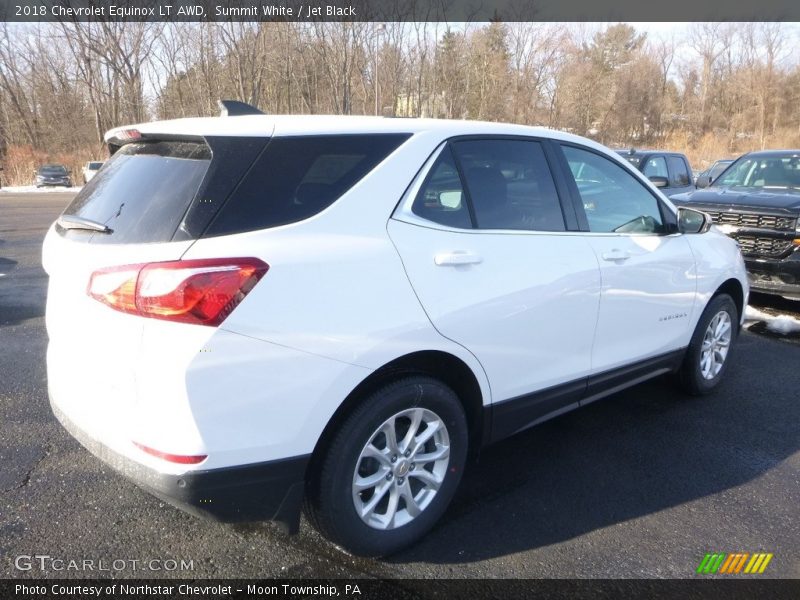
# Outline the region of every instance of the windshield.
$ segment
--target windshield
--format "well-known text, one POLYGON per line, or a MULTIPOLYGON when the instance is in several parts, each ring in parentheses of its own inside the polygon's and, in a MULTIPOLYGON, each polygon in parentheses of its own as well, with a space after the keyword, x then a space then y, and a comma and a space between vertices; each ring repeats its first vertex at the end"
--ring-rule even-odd
POLYGON ((66 167, 59 165, 47 165, 39 168, 38 172, 41 174, 52 175, 66 175, 66 167))
POLYGON ((88 163, 88 169, 91 170, 97 170, 101 167, 103 163, 101 162, 92 162, 88 163))
POLYGON ((718 178, 733 161, 729 160, 727 161, 717 161, 708 173, 712 180, 718 178))
POLYGON ((711 186, 717 187, 744 187, 766 189, 800 189, 800 154, 788 154, 763 157, 743 157, 730 166, 711 186))

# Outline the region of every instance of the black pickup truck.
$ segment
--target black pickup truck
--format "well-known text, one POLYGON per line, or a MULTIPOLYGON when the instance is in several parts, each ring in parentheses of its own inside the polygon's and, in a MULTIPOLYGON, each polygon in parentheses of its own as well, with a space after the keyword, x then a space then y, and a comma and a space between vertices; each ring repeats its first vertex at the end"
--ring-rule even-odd
POLYGON ((716 180, 707 188, 670 197, 675 204, 690 207, 708 213, 717 226, 737 241, 744 256, 752 290, 800 300, 800 150, 776 150, 753 152, 740 157, 716 180))
POLYGON ((670 198, 674 195, 691 191, 695 189, 689 162, 684 154, 669 151, 653 150, 637 150, 633 148, 629 150, 617 150, 618 153, 651 180, 664 194, 670 198))

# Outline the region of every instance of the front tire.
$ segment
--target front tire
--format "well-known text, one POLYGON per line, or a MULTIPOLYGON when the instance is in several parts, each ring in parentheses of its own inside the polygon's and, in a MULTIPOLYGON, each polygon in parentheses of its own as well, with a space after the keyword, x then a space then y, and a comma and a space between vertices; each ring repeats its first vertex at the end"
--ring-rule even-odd
POLYGON ((700 318, 678 374, 680 382, 687 393, 697 396, 710 393, 718 386, 724 375, 729 364, 732 350, 737 338, 739 326, 739 313, 733 300, 728 294, 717 294, 707 305, 700 318))
POLYGON ((459 483, 466 460, 468 437, 466 420, 462 406, 454 392, 440 381, 424 376, 409 376, 383 387, 365 399, 342 424, 329 445, 321 451, 317 468, 307 488, 305 509, 310 521, 323 535, 353 554, 365 556, 381 556, 393 553, 415 542, 430 530, 446 509, 459 483))

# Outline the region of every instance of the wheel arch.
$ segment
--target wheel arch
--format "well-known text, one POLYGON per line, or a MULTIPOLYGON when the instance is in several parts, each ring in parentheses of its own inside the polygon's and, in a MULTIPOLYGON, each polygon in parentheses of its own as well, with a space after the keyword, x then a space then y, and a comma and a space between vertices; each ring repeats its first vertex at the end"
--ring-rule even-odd
POLYGON ((475 455, 483 444, 485 435, 489 433, 489 423, 485 423, 484 396, 478 379, 472 369, 459 357, 441 350, 428 350, 415 352, 396 358, 374 371, 351 391, 329 420, 318 439, 313 451, 308 471, 313 473, 323 449, 330 444, 339 426, 359 403, 381 387, 408 375, 426 375, 436 379, 449 386, 455 392, 463 406, 468 426, 470 455, 475 455))
POLYGON ((740 281, 735 278, 729 278, 720 285, 713 294, 712 298, 724 293, 728 295, 733 299, 738 311, 739 321, 741 322, 744 312, 744 290, 740 281))

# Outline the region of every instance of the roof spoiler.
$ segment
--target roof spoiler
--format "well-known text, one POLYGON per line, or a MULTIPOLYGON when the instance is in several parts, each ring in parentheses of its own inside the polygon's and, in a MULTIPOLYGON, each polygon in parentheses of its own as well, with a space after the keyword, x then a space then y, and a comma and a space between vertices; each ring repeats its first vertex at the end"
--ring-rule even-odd
POLYGON ((264 113, 257 108, 253 106, 243 102, 231 100, 219 100, 218 104, 220 108, 220 117, 228 117, 250 115, 264 115, 264 113))

